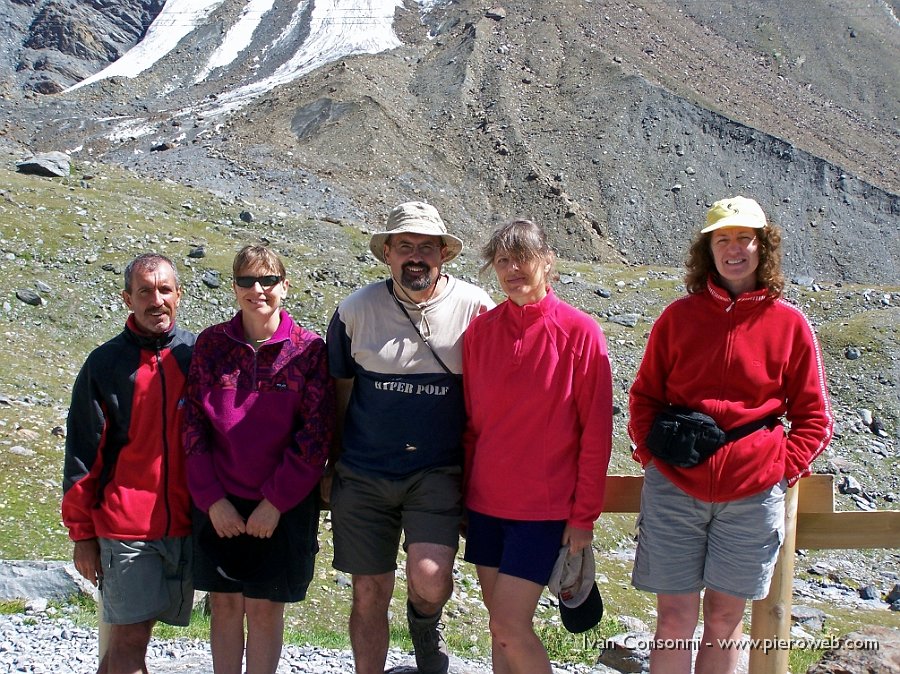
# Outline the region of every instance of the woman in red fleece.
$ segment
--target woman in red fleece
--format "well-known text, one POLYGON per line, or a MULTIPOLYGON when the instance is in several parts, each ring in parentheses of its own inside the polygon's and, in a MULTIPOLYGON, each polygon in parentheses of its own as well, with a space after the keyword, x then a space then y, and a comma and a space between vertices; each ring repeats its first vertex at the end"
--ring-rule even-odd
POLYGON ((468 519, 465 559, 476 565, 485 604, 489 613, 494 673, 551 673, 549 658, 531 623, 543 587, 547 584, 562 545, 577 554, 592 542, 594 520, 600 515, 611 448, 612 410, 611 370, 603 334, 596 320, 561 301, 550 288, 554 259, 543 231, 529 220, 515 220, 496 231, 482 251, 484 270, 491 266, 508 300, 472 320, 463 337, 463 376, 468 425, 464 437, 466 460, 464 496, 468 519))
POLYGON ((786 488, 811 471, 809 466, 830 442, 833 423, 820 350, 813 330, 803 313, 782 299, 781 235, 756 202, 740 196, 715 202, 708 212, 705 226, 694 239, 687 258, 686 296, 668 306, 654 325, 630 397, 629 433, 634 443, 634 457, 645 468, 637 551, 631 584, 657 594, 656 648, 651 651, 651 669, 666 672, 691 672, 691 641, 697 624, 703 588, 704 632, 696 660, 696 672, 733 673, 739 651, 719 646, 721 640, 740 639, 746 600, 766 597, 784 530, 784 496, 786 488), (709 415, 728 436, 712 455, 689 467, 659 458, 657 415, 675 406, 709 415), (783 417, 789 422, 789 431, 778 420, 783 417))

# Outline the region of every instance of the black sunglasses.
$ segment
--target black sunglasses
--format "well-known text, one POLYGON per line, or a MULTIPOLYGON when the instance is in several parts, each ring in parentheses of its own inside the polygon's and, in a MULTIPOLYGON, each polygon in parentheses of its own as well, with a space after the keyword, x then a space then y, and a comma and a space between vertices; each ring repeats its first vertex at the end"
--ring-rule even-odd
POLYGON ((262 288, 270 288, 283 280, 282 276, 274 275, 265 275, 263 276, 238 276, 234 279, 237 286, 248 289, 253 287, 258 282, 262 288))

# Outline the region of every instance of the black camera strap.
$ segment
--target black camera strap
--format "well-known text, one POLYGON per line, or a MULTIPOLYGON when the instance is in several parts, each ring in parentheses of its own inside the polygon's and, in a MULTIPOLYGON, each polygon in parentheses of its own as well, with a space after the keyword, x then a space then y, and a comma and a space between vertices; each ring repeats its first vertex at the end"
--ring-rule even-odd
POLYGON ((456 373, 452 372, 435 351, 431 345, 421 332, 402 303, 397 297, 394 291, 393 283, 393 279, 388 279, 387 284, 389 292, 397 305, 406 317, 423 343, 428 347, 434 357, 446 373, 456 377, 456 373))

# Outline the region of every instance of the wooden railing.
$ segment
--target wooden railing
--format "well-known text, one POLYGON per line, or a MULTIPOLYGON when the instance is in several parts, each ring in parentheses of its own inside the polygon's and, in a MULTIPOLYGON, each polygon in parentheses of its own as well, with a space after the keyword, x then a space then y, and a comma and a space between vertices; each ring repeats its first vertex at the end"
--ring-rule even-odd
MULTIPOLYGON (((818 474, 804 478, 786 493, 785 538, 779 555, 769 593, 767 598, 753 602, 751 614, 751 639, 758 643, 789 644, 790 636, 794 557, 796 548, 826 549, 900 548, 900 511, 838 512, 834 510, 833 475, 818 474)), ((640 476, 611 475, 607 477, 604 513, 638 513, 640 508, 640 496, 643 480, 640 476)), ((765 650, 757 648, 750 651, 749 674, 787 674, 789 649, 775 648, 765 650)), ((108 636, 108 625, 100 623, 100 655, 104 654, 108 636)))
MULTIPOLYGON (((839 512, 834 509, 833 475, 817 474, 804 478, 786 493, 785 535, 768 596, 764 599, 752 602, 750 639, 760 643, 783 645, 790 643, 791 611, 795 552, 797 548, 826 549, 900 548, 900 511, 839 512)), ((612 475, 607 478, 604 513, 637 513, 640 508, 640 495, 643 477, 612 475)), ((750 651, 749 674, 787 674, 789 649, 776 647, 769 649, 755 648, 750 651)))

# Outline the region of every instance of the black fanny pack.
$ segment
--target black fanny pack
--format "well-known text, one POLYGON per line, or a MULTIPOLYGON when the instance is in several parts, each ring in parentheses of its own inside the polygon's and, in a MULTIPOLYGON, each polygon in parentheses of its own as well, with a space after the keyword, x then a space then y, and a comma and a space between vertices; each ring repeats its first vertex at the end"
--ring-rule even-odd
POLYGON ((739 426, 727 432, 721 429, 711 416, 685 408, 672 406, 660 412, 655 419, 645 441, 647 447, 653 456, 675 466, 682 467, 692 467, 706 460, 725 444, 746 436, 762 428, 772 428, 778 421, 778 416, 771 416, 739 426))

